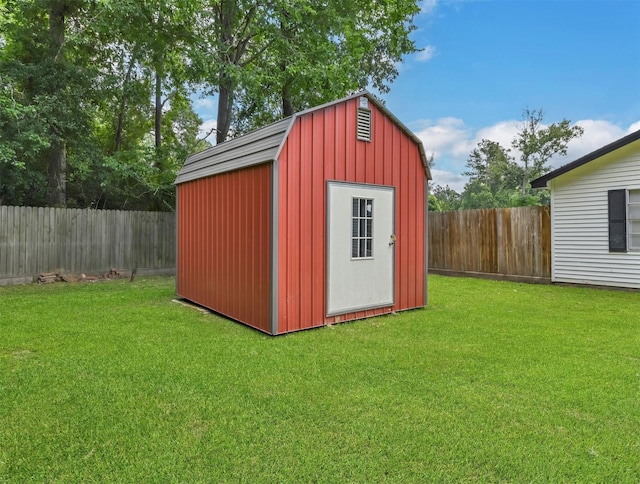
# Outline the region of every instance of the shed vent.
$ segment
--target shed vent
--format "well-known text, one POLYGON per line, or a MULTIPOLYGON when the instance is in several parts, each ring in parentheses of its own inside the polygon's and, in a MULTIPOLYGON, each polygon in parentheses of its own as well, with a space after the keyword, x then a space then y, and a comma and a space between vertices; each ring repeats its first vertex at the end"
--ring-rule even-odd
POLYGON ((359 108, 357 115, 357 140, 371 141, 371 111, 368 109, 359 108))

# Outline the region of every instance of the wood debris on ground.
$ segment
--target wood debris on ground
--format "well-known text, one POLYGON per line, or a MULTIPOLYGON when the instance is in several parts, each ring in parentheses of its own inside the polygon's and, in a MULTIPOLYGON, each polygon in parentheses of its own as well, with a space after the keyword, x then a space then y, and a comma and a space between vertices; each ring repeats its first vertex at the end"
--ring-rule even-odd
POLYGON ((103 273, 89 275, 82 273, 78 274, 68 273, 63 273, 62 271, 50 272, 42 272, 37 278, 37 282, 40 284, 48 284, 58 282, 76 283, 79 282, 96 282, 102 280, 112 280, 125 279, 130 277, 131 271, 123 271, 112 268, 108 271, 103 273))

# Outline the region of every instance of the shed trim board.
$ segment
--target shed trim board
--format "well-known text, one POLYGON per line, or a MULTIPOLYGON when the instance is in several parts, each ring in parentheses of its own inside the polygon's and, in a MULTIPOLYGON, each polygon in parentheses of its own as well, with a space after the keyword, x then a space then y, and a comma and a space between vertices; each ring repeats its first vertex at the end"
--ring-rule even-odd
POLYGON ((425 306, 427 302, 427 238, 428 181, 431 177, 422 142, 367 91, 304 111, 243 136, 189 156, 176 180, 179 248, 176 292, 181 296, 264 332, 274 335, 425 306), (393 192, 394 204, 390 211, 397 240, 392 248, 391 297, 378 304, 359 303, 332 311, 327 310, 328 255, 327 216, 329 183, 357 187, 385 187, 393 192), (356 140, 357 108, 365 97, 371 110, 371 141, 356 140), (248 297, 258 298, 247 311, 248 297), (265 223, 260 222, 252 210, 260 213, 265 223), (252 273, 254 269, 261 280, 256 283, 252 273))
MULTIPOLYGON (((428 268, 429 242, 428 204, 429 196, 429 180, 425 178, 424 183, 425 202, 424 211, 424 239, 426 242, 424 245, 424 270, 425 276, 428 272, 428 268)), ((424 297, 425 305, 429 304, 428 303, 428 280, 429 279, 425 278, 424 297)))
POLYGON ((608 191, 613 190, 640 190, 640 130, 624 137, 532 182, 532 186, 549 188, 551 195, 551 282, 571 283, 633 288, 640 288, 640 250, 612 251, 609 245, 609 214, 608 191))
POLYGON ((553 208, 555 205, 555 195, 553 189, 550 192, 550 201, 551 223, 551 282, 556 282, 556 268, 556 244, 554 234, 555 232, 554 227, 554 223, 553 208))
POLYGON ((277 159, 272 163, 271 178, 271 232, 270 236, 271 240, 271 255, 270 278, 271 283, 270 292, 270 334, 278 334, 278 275, 277 271, 278 265, 278 210, 278 164, 277 159))

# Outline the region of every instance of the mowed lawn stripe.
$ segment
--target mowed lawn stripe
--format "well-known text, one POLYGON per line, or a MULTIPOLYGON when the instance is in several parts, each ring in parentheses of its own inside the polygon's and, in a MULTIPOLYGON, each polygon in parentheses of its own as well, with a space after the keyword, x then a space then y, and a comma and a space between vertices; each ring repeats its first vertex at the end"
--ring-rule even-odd
POLYGON ((367 482, 470 481, 639 482, 640 465, 640 293, 429 276, 429 308, 272 338, 226 319, 174 303, 174 279, 157 278, 89 284, 0 287, 0 481, 156 481, 261 482, 268 481, 367 482))

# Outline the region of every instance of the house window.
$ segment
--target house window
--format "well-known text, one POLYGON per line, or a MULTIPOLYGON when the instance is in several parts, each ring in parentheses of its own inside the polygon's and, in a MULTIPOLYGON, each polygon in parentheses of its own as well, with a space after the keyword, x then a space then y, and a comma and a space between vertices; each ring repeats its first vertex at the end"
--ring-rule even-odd
POLYGON ((372 231, 373 225, 373 199, 367 198, 354 198, 352 202, 352 253, 351 255, 352 259, 364 259, 373 257, 372 244, 373 246, 373 235, 372 231))
POLYGON ((621 189, 616 190, 609 190, 608 195, 609 249, 610 252, 625 252, 628 250, 640 250, 640 189, 629 190, 621 189))
POLYGON ((628 248, 631 250, 640 250, 640 190, 628 190, 628 248))
POLYGON ((627 197, 626 190, 622 189, 610 190, 608 192, 609 252, 627 252, 626 218, 627 206, 626 201, 627 197))

